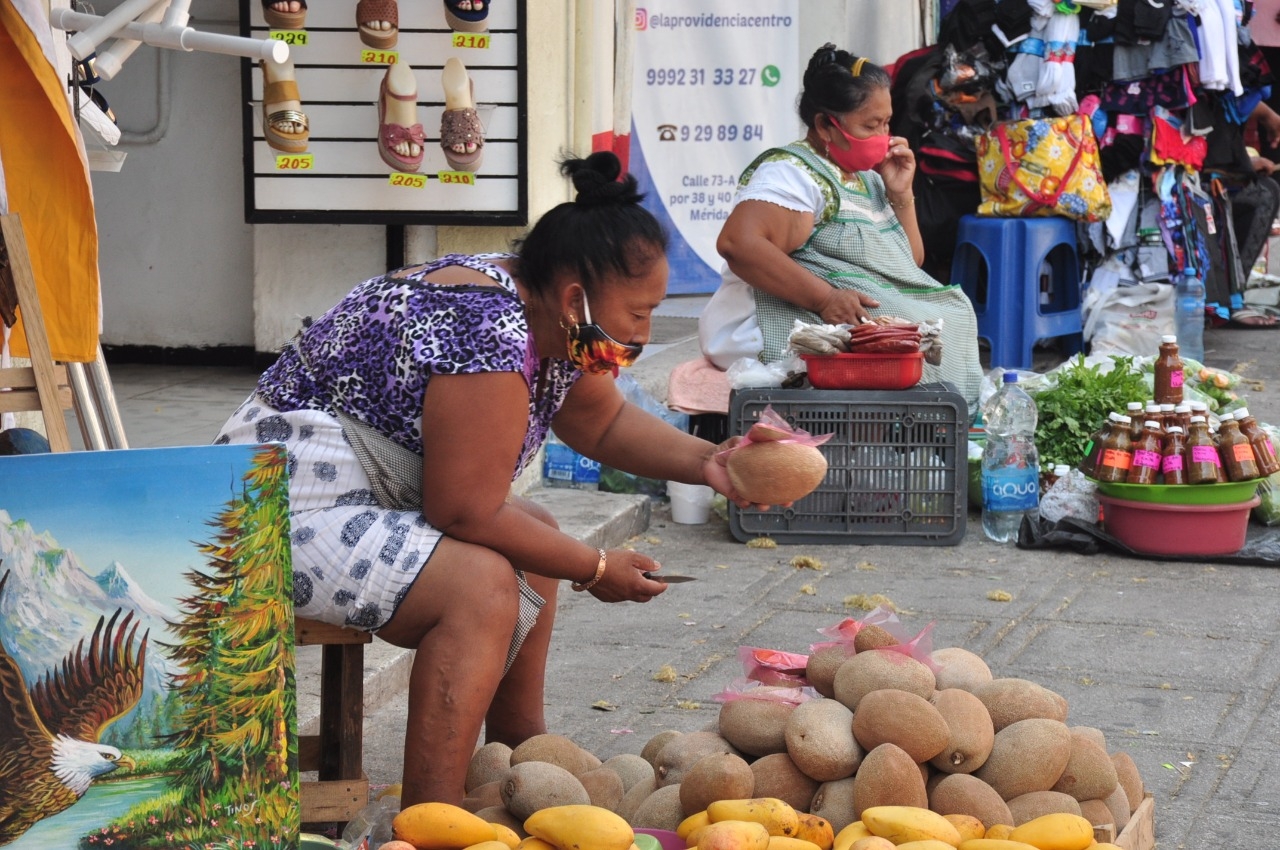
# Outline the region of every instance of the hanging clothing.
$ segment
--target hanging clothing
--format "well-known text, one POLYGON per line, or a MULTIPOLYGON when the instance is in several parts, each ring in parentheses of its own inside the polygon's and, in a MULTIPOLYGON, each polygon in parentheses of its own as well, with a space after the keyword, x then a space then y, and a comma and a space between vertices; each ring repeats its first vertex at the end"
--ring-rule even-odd
MULTIPOLYGON (((63 84, 54 65, 48 21, 43 6, 33 0, 0 0, 0 212, 20 215, 53 359, 63 362, 90 362, 96 359, 100 325, 98 242, 91 184, 79 129, 74 122, 63 84)), ((28 357, 25 333, 12 334, 13 354, 28 357)))
MULTIPOLYGON (((910 243, 888 200, 882 180, 876 171, 860 172, 849 182, 804 141, 762 153, 743 173, 737 201, 762 200, 815 215, 815 229, 806 243, 790 255, 799 265, 837 288, 856 290, 877 299, 881 306, 867 310, 873 316, 898 316, 914 321, 942 318, 943 362, 940 366, 925 365, 923 381, 951 381, 975 410, 981 379, 976 320, 972 306, 959 286, 941 284, 915 265, 910 243)), ((781 359, 795 320, 821 324, 819 315, 752 287, 725 268, 721 285, 700 318, 699 331, 704 354, 723 369, 742 357, 755 357, 766 363, 781 359)))

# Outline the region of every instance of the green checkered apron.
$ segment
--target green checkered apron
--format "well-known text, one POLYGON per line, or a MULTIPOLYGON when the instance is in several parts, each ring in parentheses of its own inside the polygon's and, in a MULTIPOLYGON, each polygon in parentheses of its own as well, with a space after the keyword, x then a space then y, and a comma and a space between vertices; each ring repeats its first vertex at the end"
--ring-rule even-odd
MULTIPOLYGON (((881 177, 876 172, 860 172, 854 185, 842 182, 830 166, 808 144, 800 142, 762 153, 744 172, 740 185, 745 185, 760 163, 782 159, 801 166, 817 181, 827 202, 821 218, 807 242, 790 255, 799 265, 838 288, 856 290, 878 300, 881 306, 867 310, 873 316, 897 316, 913 321, 942 318, 943 363, 938 366, 925 364, 923 382, 951 381, 973 408, 976 404, 982 376, 979 358, 976 320, 971 303, 959 287, 940 284, 914 263, 910 242, 889 204, 881 177)), ((753 287, 758 323, 764 339, 760 360, 767 363, 781 359, 796 318, 808 323, 823 323, 819 315, 753 287)))

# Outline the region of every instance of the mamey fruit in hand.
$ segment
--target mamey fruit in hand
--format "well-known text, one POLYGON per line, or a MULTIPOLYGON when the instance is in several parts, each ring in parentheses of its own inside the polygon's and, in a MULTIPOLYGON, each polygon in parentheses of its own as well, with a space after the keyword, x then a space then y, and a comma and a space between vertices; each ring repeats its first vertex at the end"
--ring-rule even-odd
POLYGON ((829 464, 818 448, 793 442, 776 441, 754 442, 730 452, 726 460, 727 473, 738 494, 753 503, 772 505, 793 502, 807 495, 815 489, 825 476, 829 464))
POLYGON ((449 850, 496 839, 496 834, 493 825, 459 807, 443 803, 430 802, 412 805, 401 811, 393 820, 393 833, 396 838, 408 842, 420 850, 449 850))
POLYGON ((543 809, 532 814, 524 823, 525 830, 531 835, 549 842, 563 850, 628 850, 634 840, 634 831, 627 822, 615 814, 599 807, 587 805, 567 805, 543 809))

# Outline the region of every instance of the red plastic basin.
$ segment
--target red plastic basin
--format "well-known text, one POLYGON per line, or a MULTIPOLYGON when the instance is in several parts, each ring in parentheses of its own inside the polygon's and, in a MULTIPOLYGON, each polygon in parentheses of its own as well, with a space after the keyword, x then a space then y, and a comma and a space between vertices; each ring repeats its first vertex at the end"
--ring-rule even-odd
POLYGON ((1257 496, 1245 502, 1214 505, 1184 505, 1141 502, 1119 499, 1100 494, 1096 497, 1102 505, 1103 521, 1106 530, 1134 550, 1145 554, 1166 555, 1226 555, 1239 551, 1245 542, 1250 510, 1261 502, 1257 496))

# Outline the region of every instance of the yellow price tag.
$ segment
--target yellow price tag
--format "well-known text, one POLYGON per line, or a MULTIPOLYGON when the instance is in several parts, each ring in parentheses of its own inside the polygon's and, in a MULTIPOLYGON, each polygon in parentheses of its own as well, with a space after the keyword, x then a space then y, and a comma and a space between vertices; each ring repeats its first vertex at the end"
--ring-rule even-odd
POLYGON ((438 173, 438 180, 443 184, 469 185, 474 186, 476 182, 475 174, 471 172, 461 171, 442 171, 438 173))
POLYGON ((467 33, 455 32, 452 37, 452 47, 463 48, 488 49, 490 46, 490 37, 489 33, 467 33))
POLYGON ((394 172, 389 175, 389 185, 394 186, 400 186, 410 188, 421 189, 425 187, 427 180, 425 175, 413 173, 394 172))
POLYGON ((378 64, 393 65, 398 62, 398 51, 390 50, 361 50, 361 62, 365 64, 378 64))
POLYGON ((304 153, 302 154, 278 154, 276 157, 276 162, 275 166, 277 171, 309 171, 314 169, 314 155, 310 153, 304 153))
POLYGON ((271 30, 269 33, 269 39, 281 41, 292 46, 304 46, 308 44, 308 33, 304 30, 271 30))

